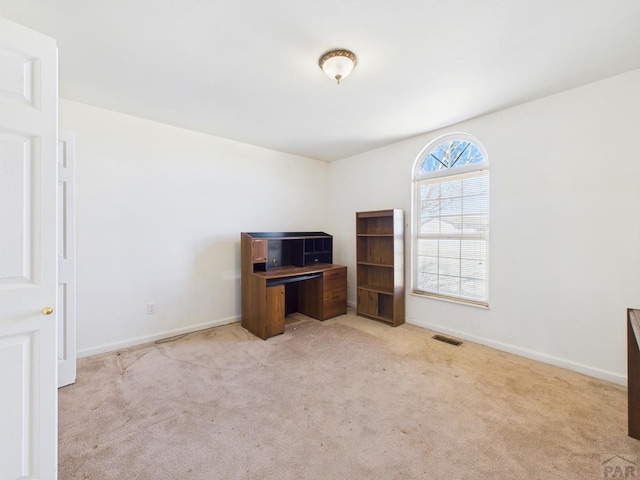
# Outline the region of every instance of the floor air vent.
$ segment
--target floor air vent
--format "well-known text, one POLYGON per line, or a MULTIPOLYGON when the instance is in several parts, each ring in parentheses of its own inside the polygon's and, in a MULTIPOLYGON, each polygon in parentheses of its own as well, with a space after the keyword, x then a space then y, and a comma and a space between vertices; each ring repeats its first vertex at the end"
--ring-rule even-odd
POLYGON ((462 342, 458 340, 456 340, 452 338, 441 335, 436 335, 432 337, 432 338, 436 340, 456 346, 458 346, 462 344, 462 342))

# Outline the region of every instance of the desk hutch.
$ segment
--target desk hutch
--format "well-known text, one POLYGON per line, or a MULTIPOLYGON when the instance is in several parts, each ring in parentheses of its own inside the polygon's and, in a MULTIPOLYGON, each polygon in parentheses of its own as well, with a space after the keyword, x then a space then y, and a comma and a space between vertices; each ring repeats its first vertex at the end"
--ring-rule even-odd
POLYGON ((265 339, 284 332, 285 316, 295 312, 299 312, 316 319, 324 320, 347 312, 347 266, 333 265, 333 237, 323 232, 241 232, 241 266, 242 326, 250 332, 259 337, 265 339))

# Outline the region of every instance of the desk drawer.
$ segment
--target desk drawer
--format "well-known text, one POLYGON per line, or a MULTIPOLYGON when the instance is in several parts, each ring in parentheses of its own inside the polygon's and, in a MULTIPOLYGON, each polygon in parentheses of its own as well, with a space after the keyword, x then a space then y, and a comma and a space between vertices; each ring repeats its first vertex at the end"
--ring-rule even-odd
POLYGON ((323 275, 323 287, 325 295, 332 292, 346 290, 347 285, 347 281, 346 268, 322 273, 323 275))
POLYGON ((346 294, 346 290, 341 292, 337 292, 331 295, 325 295, 323 299, 324 308, 323 309, 323 319, 327 319, 339 315, 347 313, 346 294))
POLYGON ((346 302, 347 298, 347 270, 345 266, 344 268, 336 269, 323 273, 323 319, 327 319, 338 315, 345 314, 347 310, 346 302))
POLYGON ((323 300, 325 304, 329 303, 336 302, 346 301, 347 293, 345 289, 340 289, 342 290, 338 290, 330 292, 325 292, 323 296, 323 300))
POLYGON ((334 268, 334 269, 323 272, 323 278, 327 281, 340 279, 344 279, 346 282, 347 271, 347 267, 342 267, 344 268, 334 268))

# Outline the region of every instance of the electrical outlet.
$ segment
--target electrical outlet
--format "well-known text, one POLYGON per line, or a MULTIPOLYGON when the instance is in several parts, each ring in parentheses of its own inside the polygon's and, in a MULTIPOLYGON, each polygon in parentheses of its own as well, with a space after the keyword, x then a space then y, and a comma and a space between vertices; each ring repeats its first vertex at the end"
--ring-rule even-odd
POLYGON ((156 313, 156 307, 155 303, 147 303, 147 314, 151 315, 156 313))

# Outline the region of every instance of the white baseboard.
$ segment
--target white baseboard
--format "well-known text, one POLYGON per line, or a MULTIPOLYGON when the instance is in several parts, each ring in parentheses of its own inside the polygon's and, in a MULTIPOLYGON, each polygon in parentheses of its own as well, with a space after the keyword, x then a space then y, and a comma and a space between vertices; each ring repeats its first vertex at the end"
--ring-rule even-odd
POLYGON ((437 325, 407 317, 406 322, 410 324, 431 330, 438 333, 446 334, 513 354, 545 363, 618 384, 627 386, 627 376, 599 369, 575 362, 550 355, 527 349, 480 337, 453 330, 437 325))
POLYGON ((121 341, 81 350, 77 351, 77 358, 81 358, 108 352, 146 343, 154 342, 154 341, 172 337, 178 335, 190 333, 215 327, 239 322, 241 317, 238 316, 204 323, 197 325, 182 328, 129 339, 121 341))

